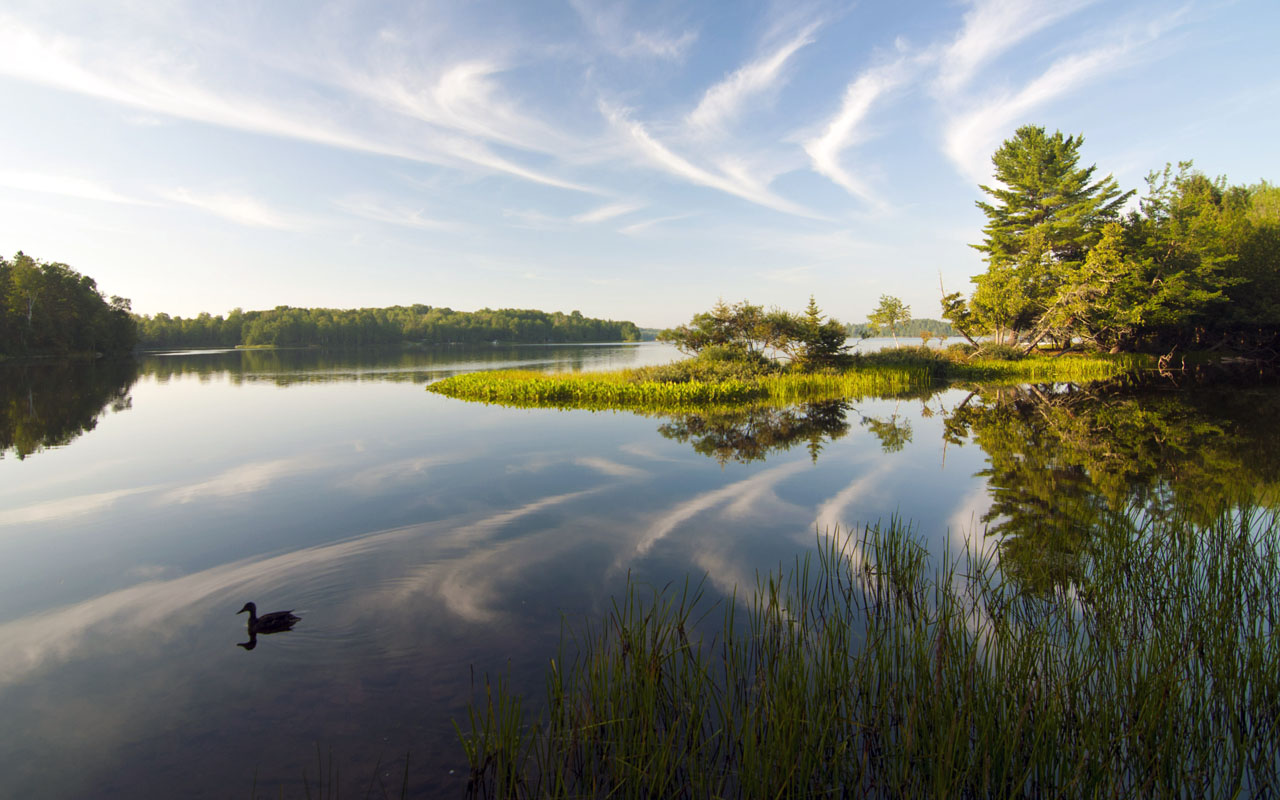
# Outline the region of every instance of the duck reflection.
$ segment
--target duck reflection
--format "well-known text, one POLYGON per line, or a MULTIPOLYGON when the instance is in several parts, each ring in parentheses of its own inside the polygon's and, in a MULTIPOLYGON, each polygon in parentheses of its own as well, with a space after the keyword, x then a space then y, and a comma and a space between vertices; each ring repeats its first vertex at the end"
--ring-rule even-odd
POLYGON ((249 641, 236 644, 246 650, 253 650, 257 645, 257 636, 261 634, 265 635, 292 630, 293 627, 301 618, 293 614, 292 610, 271 612, 258 617, 255 603, 249 602, 236 614, 248 612, 249 616, 247 626, 249 641))

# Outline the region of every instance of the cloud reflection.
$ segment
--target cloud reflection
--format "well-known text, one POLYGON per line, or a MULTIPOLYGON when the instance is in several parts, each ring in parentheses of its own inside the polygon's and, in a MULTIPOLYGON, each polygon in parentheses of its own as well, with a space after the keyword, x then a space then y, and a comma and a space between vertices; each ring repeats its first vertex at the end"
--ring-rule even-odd
POLYGON ((122 498, 151 491, 153 487, 140 487, 141 488, 124 489, 66 498, 36 504, 0 512, 0 526, 47 522, 71 518, 103 511, 113 505, 122 498))
POLYGON ((634 550, 634 555, 644 555, 659 541, 667 536, 681 524, 703 512, 722 504, 729 504, 730 515, 739 514, 748 509, 759 495, 772 491, 773 486, 795 473, 810 466, 807 462, 795 461, 767 469, 751 477, 711 491, 705 492, 679 504, 664 513, 639 537, 634 550))
POLYGON ((326 463, 309 455, 303 456, 250 463, 231 468, 205 481, 173 489, 162 496, 159 501, 166 503, 186 503, 198 499, 214 497, 226 497, 257 492, 281 478, 318 470, 327 467, 326 463))

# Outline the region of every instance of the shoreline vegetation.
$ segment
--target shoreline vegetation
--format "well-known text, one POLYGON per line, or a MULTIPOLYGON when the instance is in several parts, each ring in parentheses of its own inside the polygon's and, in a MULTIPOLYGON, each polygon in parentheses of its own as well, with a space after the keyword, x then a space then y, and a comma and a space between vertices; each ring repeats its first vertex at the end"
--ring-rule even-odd
POLYGON ((631 322, 584 317, 580 312, 547 312, 531 309, 484 309, 468 312, 421 304, 380 308, 343 309, 278 307, 260 311, 233 310, 226 316, 204 313, 192 318, 174 317, 164 314, 136 317, 140 349, 286 347, 359 347, 392 345, 478 344, 496 341, 508 343, 569 343, 641 341, 641 330, 631 322))
POLYGON ((604 619, 579 627, 566 620, 559 655, 548 663, 545 698, 523 698, 487 675, 457 732, 471 769, 468 797, 1000 797, 1033 796, 1255 797, 1280 784, 1280 652, 1274 635, 1280 619, 1280 521, 1275 514, 1237 509, 1202 527, 1179 519, 1114 516, 1086 542, 1078 583, 1037 592, 1008 577, 987 541, 967 541, 962 552, 931 559, 921 539, 900 519, 858 535, 820 534, 816 552, 758 577, 754 592, 709 604, 700 585, 649 587, 631 579, 604 619))
POLYGON ((963 346, 941 351, 924 347, 906 347, 850 357, 847 364, 811 372, 793 371, 776 364, 773 371, 743 369, 740 364, 695 358, 667 365, 604 372, 551 374, 516 370, 488 371, 456 375, 428 385, 426 390, 456 399, 523 408, 536 407, 600 410, 656 410, 669 411, 752 404, 785 404, 823 400, 913 396, 958 383, 1087 382, 1113 378, 1155 365, 1155 359, 1140 355, 1103 355, 1031 356, 1015 359, 969 358, 972 352, 963 346))
POLYGON ((105 297, 94 279, 76 271, 64 263, 40 261, 19 251, 11 259, 0 256, 0 361, 57 358, 95 358, 100 356, 127 355, 137 342, 137 324, 130 312, 130 300, 117 296, 105 297))
MULTIPOLYGON (((657 337, 691 357, 668 364, 608 372, 547 374, 528 371, 487 371, 453 376, 426 386, 428 391, 459 399, 519 407, 538 407, 672 411, 754 404, 779 404, 868 397, 899 397, 927 393, 954 382, 1084 382, 1115 377, 1156 362, 1143 354, 1071 354, 1027 356, 1007 346, 954 344, 944 349, 928 347, 929 333, 922 335, 922 345, 851 355, 845 325, 825 315, 811 297, 803 314, 754 305, 745 300, 731 305, 720 301, 709 311, 696 314, 688 324, 661 331, 657 337)), ((909 309, 893 298, 883 297, 882 306, 893 306, 880 324, 891 329, 909 318, 909 309)))

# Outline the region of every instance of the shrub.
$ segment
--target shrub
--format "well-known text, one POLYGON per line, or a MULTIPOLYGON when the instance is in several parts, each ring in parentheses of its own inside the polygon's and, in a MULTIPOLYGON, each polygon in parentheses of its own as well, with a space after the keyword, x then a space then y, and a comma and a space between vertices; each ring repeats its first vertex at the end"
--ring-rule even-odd
POLYGON ((1025 357, 1025 354, 1017 348, 1009 345, 998 344, 990 342, 985 342, 976 352, 976 357, 989 360, 999 360, 1008 361, 1019 360, 1025 357))

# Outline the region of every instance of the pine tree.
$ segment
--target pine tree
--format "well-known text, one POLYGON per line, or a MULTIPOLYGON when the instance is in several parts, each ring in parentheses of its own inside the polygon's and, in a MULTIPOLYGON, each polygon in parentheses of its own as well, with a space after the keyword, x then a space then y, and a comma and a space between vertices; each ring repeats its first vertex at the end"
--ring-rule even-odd
POLYGON ((1006 140, 991 158, 1000 187, 979 186, 992 200, 976 202, 987 218, 983 243, 972 246, 985 254, 989 270, 973 279, 976 285, 971 310, 1000 341, 1008 333, 1016 340, 1020 332, 1034 328, 1066 275, 1082 264, 1089 249, 1098 241, 1103 225, 1116 220, 1122 207, 1133 192, 1121 193, 1112 175, 1093 181, 1096 166, 1078 166, 1082 136, 1046 135, 1044 128, 1030 125, 1019 128, 1012 139, 1006 140))

